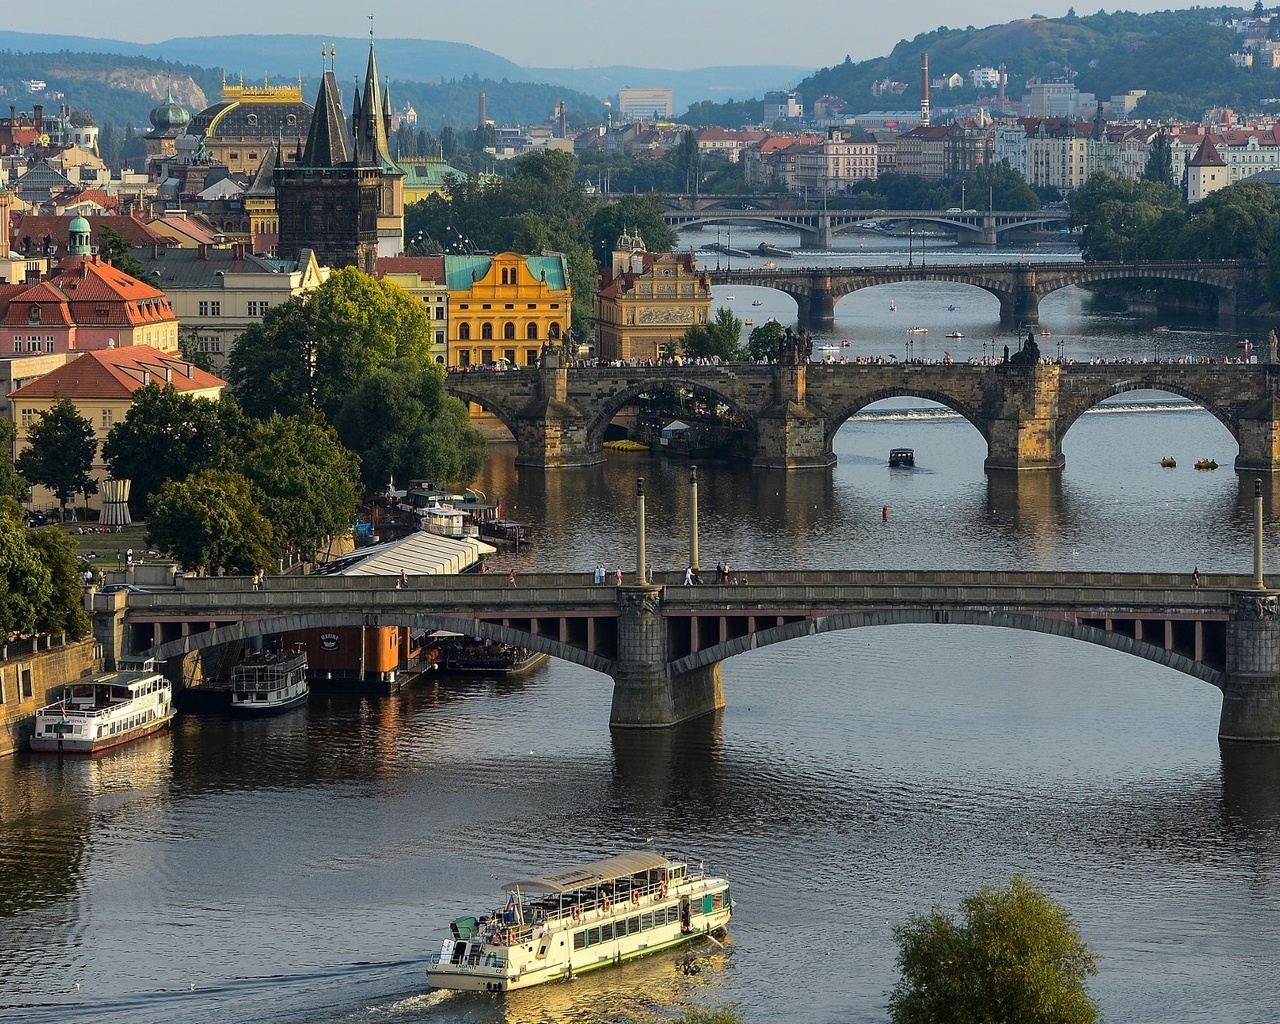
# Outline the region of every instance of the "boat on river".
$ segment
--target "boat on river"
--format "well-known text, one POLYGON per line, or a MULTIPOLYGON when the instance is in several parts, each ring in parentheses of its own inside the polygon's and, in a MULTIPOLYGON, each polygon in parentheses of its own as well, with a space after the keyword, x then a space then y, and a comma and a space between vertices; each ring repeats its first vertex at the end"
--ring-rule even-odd
POLYGON ((910 448, 895 448, 890 450, 889 459, 889 467, 914 467, 915 461, 914 450, 910 448))
POLYGON ((1195 462, 1194 466, 1198 470, 1216 470, 1218 467, 1218 463, 1213 458, 1205 458, 1195 462))
POLYGON ((907 333, 913 335, 924 335, 928 333, 928 329, 922 326, 915 326, 908 328, 907 333))
POLYGON ((231 691, 231 706, 233 713, 263 716, 282 713, 305 704, 309 695, 309 687, 306 679, 307 661, 305 653, 263 653, 252 654, 234 667, 231 691))
POLYGON ((723 934, 735 908, 727 879, 708 874, 701 863, 648 850, 639 850, 600 861, 511 882, 501 888, 508 894, 504 905, 484 915, 460 917, 450 923, 450 936, 444 939, 439 952, 428 957, 427 980, 432 988, 474 991, 504 992, 562 979, 684 944, 703 936, 723 934))
POLYGON ((90 681, 66 685, 60 699, 36 711, 35 731, 30 740, 32 751, 95 755, 107 749, 144 737, 165 727, 175 715, 170 682, 156 670, 154 660, 146 659, 133 666, 99 676, 90 681))
POLYGON ((1166 468, 1176 468, 1177 463, 1175 458, 1171 456, 1168 456, 1161 458, 1160 463, 1161 467, 1166 468))

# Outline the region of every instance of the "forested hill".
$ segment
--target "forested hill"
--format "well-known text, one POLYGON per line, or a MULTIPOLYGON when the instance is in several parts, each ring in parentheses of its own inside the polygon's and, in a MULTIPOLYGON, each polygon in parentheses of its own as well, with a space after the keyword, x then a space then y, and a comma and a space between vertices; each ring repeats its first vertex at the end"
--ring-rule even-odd
MULTIPOLYGON (((1038 16, 984 28, 940 28, 900 42, 888 56, 855 63, 847 57, 843 63, 817 71, 796 86, 808 110, 821 95, 839 96, 849 104, 846 115, 876 109, 917 109, 920 101, 920 54, 928 52, 932 79, 958 73, 966 78, 963 88, 933 92, 934 107, 972 101, 981 94, 969 84, 968 71, 975 67, 1006 65, 1009 98, 1021 98, 1027 78, 1056 63, 1077 72, 1076 86, 1103 99, 1135 88, 1149 91, 1136 112, 1138 116, 1198 118, 1207 107, 1228 106, 1239 112, 1261 110, 1267 98, 1280 96, 1280 71, 1262 68, 1236 69, 1227 55, 1243 46, 1243 39, 1220 23, 1251 14, 1252 8, 1202 8, 1141 14, 1121 11, 1052 19, 1038 16), (908 84, 901 95, 872 95, 872 83, 886 79, 908 84)), ((699 104, 698 121, 736 127, 744 104, 699 104)))

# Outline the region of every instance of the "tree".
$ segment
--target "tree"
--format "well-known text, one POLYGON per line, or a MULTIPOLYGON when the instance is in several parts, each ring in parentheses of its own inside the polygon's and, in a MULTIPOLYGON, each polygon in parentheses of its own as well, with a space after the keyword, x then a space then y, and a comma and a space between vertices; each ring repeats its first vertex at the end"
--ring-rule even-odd
POLYGON ((392 360, 408 356, 426 361, 430 347, 430 323, 423 304, 392 283, 374 279, 351 267, 335 271, 321 287, 271 309, 261 325, 254 325, 239 338, 229 357, 228 376, 232 391, 250 416, 263 420, 274 413, 295 415, 310 407, 319 410, 331 421, 358 381, 392 360))
POLYGON ((746 353, 748 359, 776 361, 780 352, 785 330, 779 321, 771 319, 765 323, 752 329, 748 338, 746 353))
POLYGON ((271 525, 252 497, 249 482, 241 475, 223 470, 207 469, 181 481, 170 481, 153 497, 147 525, 147 539, 149 543, 169 553, 188 569, 199 570, 221 566, 244 575, 276 561, 275 546, 271 525))
POLYGON ((182 357, 196 367, 207 372, 214 372, 213 360, 209 353, 199 348, 198 332, 192 328, 188 330, 179 330, 179 350, 182 357))
POLYGON ((656 253, 672 251, 679 240, 676 232, 663 221, 657 198, 654 194, 624 195, 617 202, 600 206, 591 217, 589 224, 593 253, 601 267, 608 264, 619 237, 623 234, 637 234, 644 240, 647 251, 656 253))
POLYGON ((56 495, 64 517, 67 501, 81 493, 87 496, 98 492, 97 482, 90 476, 97 447, 92 422, 80 415, 71 399, 61 398, 49 410, 40 412, 29 430, 28 439, 29 447, 21 453, 16 463, 17 470, 30 481, 45 486, 56 495))
POLYGON ((0 499, 0 636, 6 637, 12 634, 26 636, 37 632, 52 584, 52 574, 40 557, 38 550, 28 542, 28 532, 24 526, 20 507, 11 499, 0 499))
POLYGON ((249 427, 241 410, 232 397, 217 400, 180 394, 172 385, 153 382, 138 390, 125 417, 112 428, 103 447, 104 458, 116 479, 131 479, 130 508, 137 516, 146 517, 149 499, 166 481, 183 479, 192 473, 207 468, 223 468, 233 463, 242 449, 249 427))
POLYGON ((400 360, 370 375, 357 386, 345 402, 336 422, 340 440, 359 456, 362 479, 367 493, 383 489, 391 477, 404 481, 414 478, 463 482, 471 480, 483 466, 486 452, 484 436, 470 425, 465 404, 445 394, 443 370, 434 364, 400 360))
POLYGON ((50 587, 41 595, 43 600, 37 609, 37 631, 53 635, 65 634, 69 639, 77 640, 89 634, 90 620, 83 604, 79 564, 77 560, 77 545, 71 534, 57 527, 50 526, 30 531, 27 540, 49 573, 50 587))
POLYGON ((741 348, 740 343, 742 323, 728 308, 720 307, 711 323, 693 325, 681 339, 682 350, 686 356, 697 358, 719 358, 723 361, 733 361, 741 358, 741 348))
POLYGON ((15 468, 12 456, 13 445, 16 435, 16 428, 12 420, 0 419, 0 499, 11 498, 20 501, 25 500, 30 490, 30 485, 15 468))
POLYGON ((253 429, 241 463, 241 471, 250 483, 255 499, 273 526, 275 539, 303 552, 312 552, 327 538, 344 533, 351 527, 361 497, 359 459, 340 443, 332 427, 298 417, 275 416, 253 429))
POLYGON ((1143 175, 1144 180, 1155 182, 1171 187, 1176 187, 1177 183, 1173 170, 1172 151, 1166 129, 1161 127, 1152 141, 1143 175))
POLYGON ((1068 913, 1018 875, 1006 889, 987 886, 963 899, 960 922, 936 906, 929 914, 916 916, 894 929, 900 978, 889 995, 889 1014, 892 1024, 968 1024, 987 1021, 1026 1024, 1093 1024, 1100 1019, 1099 1009, 1086 990, 1086 977, 1097 973, 1096 959, 1076 931, 1068 913))
POLYGON ((105 260, 121 271, 140 281, 146 270, 136 257, 129 242, 119 233, 109 226, 101 226, 99 233, 98 254, 105 260))

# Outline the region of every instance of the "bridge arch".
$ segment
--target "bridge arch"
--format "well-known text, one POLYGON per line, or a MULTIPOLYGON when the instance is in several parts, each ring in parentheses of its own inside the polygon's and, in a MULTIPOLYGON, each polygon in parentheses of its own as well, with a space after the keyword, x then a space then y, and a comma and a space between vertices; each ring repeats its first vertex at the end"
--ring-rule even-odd
POLYGON ((954 610, 920 607, 904 607, 819 617, 773 627, 702 649, 672 663, 669 668, 672 675, 691 671, 717 663, 738 654, 806 636, 866 627, 911 624, 935 625, 940 624, 970 625, 1017 629, 1065 637, 1136 656, 1201 680, 1222 690, 1225 682, 1221 671, 1184 655, 1131 637, 1063 619, 1004 611, 954 610))
POLYGON ((739 398, 718 387, 692 375, 678 376, 665 375, 635 381, 610 394, 597 411, 587 426, 588 444, 597 448, 603 442, 605 431, 619 411, 645 393, 666 387, 687 388, 713 395, 745 420, 751 433, 755 433, 755 416, 743 407, 739 398))
POLYGON ((317 611, 242 620, 232 624, 198 632, 154 646, 141 653, 159 660, 166 660, 230 642, 249 640, 285 632, 320 628, 401 627, 426 630, 442 630, 523 647, 583 666, 606 675, 610 673, 612 662, 593 652, 575 647, 548 636, 480 620, 444 615, 335 613, 317 611))
POLYGON ((824 441, 826 452, 832 453, 835 435, 843 424, 871 405, 883 400, 902 397, 917 398, 934 402, 958 414, 975 427, 984 439, 989 441, 987 426, 980 410, 965 402, 957 400, 956 396, 928 387, 894 385, 856 396, 843 404, 835 405, 823 410, 825 425, 824 441))
POLYGON ((1238 444, 1240 440, 1240 423, 1230 410, 1197 390, 1183 385, 1180 381, 1161 376, 1158 368, 1160 364, 1150 364, 1145 371, 1141 371, 1132 378, 1113 383, 1104 390, 1100 389, 1075 394, 1072 401, 1060 401, 1056 427, 1056 439, 1060 447, 1065 435, 1084 413, 1099 406, 1107 399, 1131 392, 1147 390, 1168 393, 1187 399, 1205 410, 1224 426, 1238 444))
MULTIPOLYGON (((464 373, 453 373, 446 376, 445 389, 447 393, 465 403, 472 402, 491 414, 503 424, 514 438, 518 438, 517 425, 519 417, 517 410, 510 408, 503 403, 494 401, 492 392, 482 388, 469 386, 466 379, 472 374, 464 373)), ((497 371, 475 371, 478 375, 488 378, 490 374, 497 371)))

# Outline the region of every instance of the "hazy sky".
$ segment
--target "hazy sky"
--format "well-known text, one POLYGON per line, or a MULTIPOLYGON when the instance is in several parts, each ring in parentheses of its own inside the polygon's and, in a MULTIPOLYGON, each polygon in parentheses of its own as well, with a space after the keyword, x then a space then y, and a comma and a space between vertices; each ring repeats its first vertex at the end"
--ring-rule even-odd
MULTIPOLYGON (((633 4, 581 0, 457 2, 453 0, 313 0, 304 3, 232 0, 183 6, 167 0, 126 0, 115 4, 67 0, 57 6, 55 19, 43 4, 7 2, 2 26, 15 31, 50 32, 147 42, 200 34, 279 33, 315 32, 318 38, 359 36, 367 32, 366 14, 375 14, 378 36, 435 39, 469 43, 503 56, 525 67, 579 67, 618 64, 665 68, 742 64, 776 64, 818 68, 840 62, 847 53, 857 60, 885 54, 900 40, 943 25, 980 27, 1037 14, 1059 18, 1071 5, 1070 0, 914 0, 896 3, 879 0, 701 0, 646 0, 633 4)), ((1127 0, 1116 9, 1144 12, 1186 6, 1167 0, 1127 0)), ((1098 10, 1079 5, 1081 16, 1098 10)))

